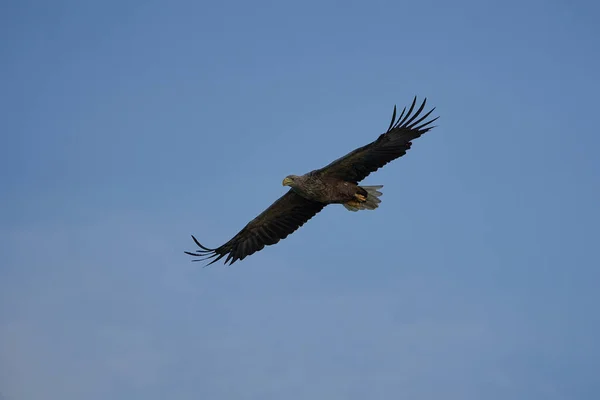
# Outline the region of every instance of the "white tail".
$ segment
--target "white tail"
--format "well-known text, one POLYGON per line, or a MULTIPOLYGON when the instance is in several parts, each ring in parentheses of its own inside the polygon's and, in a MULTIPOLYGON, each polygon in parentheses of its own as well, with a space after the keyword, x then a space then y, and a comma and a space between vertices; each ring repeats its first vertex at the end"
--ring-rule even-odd
POLYGON ((343 204, 345 208, 349 210, 354 212, 365 209, 372 210, 376 209, 382 201, 378 198, 383 194, 377 189, 381 189, 384 185, 377 185, 373 186, 359 186, 368 192, 367 200, 363 203, 361 203, 357 206, 350 205, 346 204, 343 204))

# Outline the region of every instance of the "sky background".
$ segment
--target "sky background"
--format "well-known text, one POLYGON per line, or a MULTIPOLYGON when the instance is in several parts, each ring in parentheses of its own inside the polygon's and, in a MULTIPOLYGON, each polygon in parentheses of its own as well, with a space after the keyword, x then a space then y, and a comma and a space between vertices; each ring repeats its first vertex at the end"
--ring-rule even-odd
POLYGON ((599 4, 591 1, 524 0, 518 1, 196 1, 3 1, 0 7, 0 392, 1 400, 316 399, 600 399, 600 291, 600 180, 598 110, 600 103, 599 4), (287 239, 227 268, 220 263, 203 269, 182 252, 194 249, 190 233, 212 248, 225 242, 287 190, 280 185, 285 175, 305 173, 375 139, 388 126, 394 104, 409 105, 415 94, 436 108, 440 126, 415 142, 407 155, 367 178, 366 184, 384 184, 381 208, 374 212, 350 213, 340 206, 329 207, 287 239))

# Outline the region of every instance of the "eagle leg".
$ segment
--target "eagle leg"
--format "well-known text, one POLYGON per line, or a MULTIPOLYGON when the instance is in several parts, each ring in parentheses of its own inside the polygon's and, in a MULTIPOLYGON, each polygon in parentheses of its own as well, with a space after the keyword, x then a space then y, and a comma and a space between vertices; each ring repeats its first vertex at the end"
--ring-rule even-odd
POLYGON ((347 202, 344 204, 350 207, 356 208, 360 208, 360 202, 355 200, 351 200, 347 202))
POLYGON ((356 193, 354 196, 354 197, 358 203, 362 203, 366 202, 367 198, 368 197, 364 195, 359 193, 356 193))

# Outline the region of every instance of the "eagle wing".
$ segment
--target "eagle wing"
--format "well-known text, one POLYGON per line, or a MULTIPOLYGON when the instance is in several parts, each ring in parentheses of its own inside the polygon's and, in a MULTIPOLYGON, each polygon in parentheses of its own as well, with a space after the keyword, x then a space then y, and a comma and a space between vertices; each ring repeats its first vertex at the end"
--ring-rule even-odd
POLYGON ((192 235, 193 240, 200 249, 195 252, 184 252, 187 254, 201 258, 192 261, 203 261, 215 258, 208 265, 213 263, 226 256, 225 265, 230 261, 230 265, 262 249, 266 246, 275 244, 295 231, 324 208, 326 204, 307 199, 299 195, 291 189, 249 223, 228 242, 217 248, 211 249, 204 246, 192 235))
POLYGON ((312 172, 321 176, 336 178, 356 183, 360 182, 370 174, 393 160, 403 156, 411 146, 411 141, 435 127, 429 125, 440 117, 425 121, 427 117, 436 109, 434 108, 422 116, 420 116, 426 104, 426 97, 416 112, 412 114, 417 101, 416 96, 405 116, 406 106, 396 120, 396 105, 394 109, 392 119, 389 128, 374 141, 353 151, 322 168, 312 172))

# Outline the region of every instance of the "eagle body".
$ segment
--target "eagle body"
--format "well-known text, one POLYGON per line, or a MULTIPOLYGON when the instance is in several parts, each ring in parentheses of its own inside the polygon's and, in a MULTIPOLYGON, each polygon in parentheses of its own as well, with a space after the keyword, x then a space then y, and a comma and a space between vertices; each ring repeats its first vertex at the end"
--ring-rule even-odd
POLYGON ((435 108, 421 116, 426 103, 426 98, 414 113, 416 102, 416 96, 407 112, 405 107, 397 119, 395 106, 388 130, 380 135, 376 140, 347 154, 324 167, 299 176, 290 174, 283 180, 282 185, 291 187, 287 192, 251 221, 226 243, 216 248, 206 248, 192 235, 192 239, 200 249, 185 253, 199 258, 192 261, 211 260, 209 265, 225 257, 225 264, 231 264, 280 241, 295 231, 325 207, 332 204, 340 204, 350 211, 373 210, 379 207, 382 185, 366 186, 360 184, 368 175, 392 161, 404 155, 411 147, 412 141, 434 128, 431 124, 440 117, 426 120, 435 108))
POLYGON ((342 204, 354 200, 357 193, 365 197, 368 193, 355 183, 336 178, 320 177, 316 170, 301 176, 290 175, 285 179, 283 185, 288 185, 298 194, 307 199, 327 204, 342 204))
POLYGON ((351 211, 357 211, 363 209, 375 209, 381 201, 377 198, 383 194, 377 190, 383 187, 382 185, 374 186, 360 186, 356 183, 333 177, 321 176, 318 170, 316 170, 301 176, 290 175, 284 179, 283 186, 290 186, 294 192, 306 199, 326 205, 333 204, 343 204, 345 208, 351 211))

